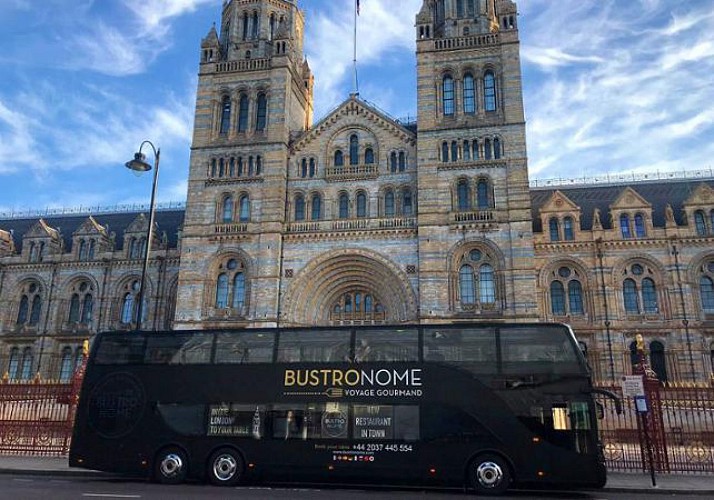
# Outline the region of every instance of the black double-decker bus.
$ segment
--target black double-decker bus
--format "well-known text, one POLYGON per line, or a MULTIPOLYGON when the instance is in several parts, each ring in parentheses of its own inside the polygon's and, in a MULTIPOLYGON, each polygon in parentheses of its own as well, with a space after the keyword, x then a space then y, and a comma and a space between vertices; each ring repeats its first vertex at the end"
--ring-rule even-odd
POLYGON ((597 431, 597 410, 587 364, 569 327, 559 324, 475 324, 452 325, 152 332, 111 332, 98 334, 89 357, 77 411, 69 459, 71 466, 125 474, 149 476, 162 483, 180 483, 189 478, 224 486, 265 481, 393 484, 471 487, 480 493, 499 494, 513 483, 602 487, 607 477, 597 431))

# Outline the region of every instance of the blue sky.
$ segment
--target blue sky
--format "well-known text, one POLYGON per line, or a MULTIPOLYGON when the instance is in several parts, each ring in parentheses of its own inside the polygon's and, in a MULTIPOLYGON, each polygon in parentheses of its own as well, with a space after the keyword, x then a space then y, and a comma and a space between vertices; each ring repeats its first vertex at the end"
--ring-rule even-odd
MULTIPOLYGON (((150 194, 151 175, 135 178, 123 166, 144 139, 149 139, 162 149, 158 201, 185 201, 186 184, 200 42, 214 22, 220 21, 221 0, 0 0, 0 212, 48 208, 146 203, 150 194)), ((609 173, 697 170, 714 168, 714 2, 709 0, 519 0, 518 5, 531 178, 581 177, 609 173)), ((414 19, 422 0, 361 0, 358 58, 361 96, 397 118, 416 113, 414 39, 414 19)), ((306 15, 306 54, 316 77, 315 114, 316 121, 347 97, 352 88, 352 0, 299 0, 306 15)))

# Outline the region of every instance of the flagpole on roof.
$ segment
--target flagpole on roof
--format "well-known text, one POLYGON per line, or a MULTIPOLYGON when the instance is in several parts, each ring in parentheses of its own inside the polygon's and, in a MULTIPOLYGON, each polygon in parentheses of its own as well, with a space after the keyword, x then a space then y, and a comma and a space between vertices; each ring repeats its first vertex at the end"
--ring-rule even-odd
POLYGON ((354 95, 357 96, 359 95, 358 79, 357 72, 357 18, 359 14, 359 7, 360 9, 359 0, 355 0, 354 17, 354 31, 353 46, 354 52, 353 56, 354 76, 354 95))

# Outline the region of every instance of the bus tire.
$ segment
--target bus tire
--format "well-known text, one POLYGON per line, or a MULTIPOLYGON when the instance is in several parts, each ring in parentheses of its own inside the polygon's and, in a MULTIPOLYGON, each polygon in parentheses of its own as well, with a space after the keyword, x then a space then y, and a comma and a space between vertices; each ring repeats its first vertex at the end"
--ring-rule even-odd
POLYGON ((501 495, 510 487, 511 479, 511 473, 507 461, 498 455, 488 454, 479 456, 471 462, 469 474, 471 483, 477 494, 494 496, 501 495))
POLYGON ((231 448, 221 448, 212 454, 208 463, 208 477, 211 484, 218 486, 233 486, 239 483, 243 479, 244 473, 244 462, 240 454, 235 450, 231 448))
POLYGON ((180 484, 186 479, 188 472, 188 461, 186 453, 178 447, 170 447, 164 449, 156 455, 154 470, 154 479, 161 484, 180 484))

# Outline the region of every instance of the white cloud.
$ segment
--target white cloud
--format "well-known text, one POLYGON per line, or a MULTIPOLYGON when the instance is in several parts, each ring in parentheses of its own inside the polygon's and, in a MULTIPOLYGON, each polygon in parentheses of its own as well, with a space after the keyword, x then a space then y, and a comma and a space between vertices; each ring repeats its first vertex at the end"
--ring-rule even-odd
POLYGON ((33 128, 31 118, 21 112, 13 110, 0 100, 0 173, 8 173, 17 171, 23 166, 36 164, 41 161, 42 155, 31 132, 33 128))

